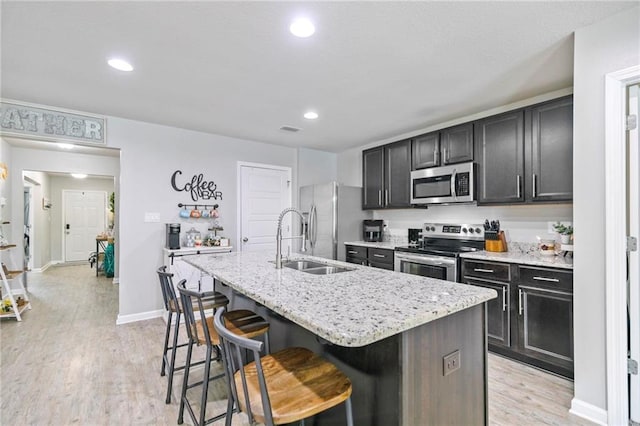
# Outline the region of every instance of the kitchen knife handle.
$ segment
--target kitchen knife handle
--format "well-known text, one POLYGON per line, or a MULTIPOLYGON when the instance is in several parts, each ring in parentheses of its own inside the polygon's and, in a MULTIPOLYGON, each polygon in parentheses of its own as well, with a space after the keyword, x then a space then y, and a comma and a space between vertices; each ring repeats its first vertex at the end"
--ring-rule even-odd
POLYGON ((536 198, 537 196, 537 178, 536 174, 533 174, 532 177, 532 198, 536 198))
POLYGON ((517 197, 518 199, 521 198, 521 175, 517 175, 517 197))

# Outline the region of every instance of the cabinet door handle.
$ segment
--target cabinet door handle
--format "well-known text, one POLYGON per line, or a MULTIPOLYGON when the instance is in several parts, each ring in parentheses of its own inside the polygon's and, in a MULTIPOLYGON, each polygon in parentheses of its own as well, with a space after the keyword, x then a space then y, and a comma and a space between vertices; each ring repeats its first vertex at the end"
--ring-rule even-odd
POLYGON ((376 254, 372 255, 375 257, 382 258, 386 258, 386 255, 376 254))
POLYGON ((389 196, 388 189, 385 189, 385 206, 389 204, 389 196))
POLYGON ((520 288, 519 290, 519 315, 522 315, 523 313, 523 292, 520 288))
POLYGON ((446 147, 445 149, 444 147, 443 151, 443 155, 445 164, 447 164, 449 160, 449 152, 446 147))
POLYGON ((559 283, 560 281, 559 279, 553 278, 542 277, 538 276, 534 276, 533 279, 538 281, 542 281, 553 282, 559 283))
POLYGON ((504 286, 502 289, 503 307, 503 312, 505 312, 507 307, 506 294, 506 289, 504 286))
POLYGON ((358 254, 358 251, 353 250, 349 250, 348 253, 351 254, 358 254))
POLYGON ((381 205, 382 205, 382 190, 379 190, 378 193, 378 204, 381 205))
POLYGON ((537 196, 537 178, 536 174, 533 174, 532 177, 532 198, 536 198, 537 196))
POLYGON ((495 271, 491 269, 474 268, 475 273, 476 272, 488 273, 492 273, 495 271))
POLYGON ((521 198, 521 176, 519 175, 517 175, 517 197, 518 199, 521 198))
POLYGON ((439 165, 439 161, 438 156, 439 154, 437 150, 434 150, 434 165, 439 165))

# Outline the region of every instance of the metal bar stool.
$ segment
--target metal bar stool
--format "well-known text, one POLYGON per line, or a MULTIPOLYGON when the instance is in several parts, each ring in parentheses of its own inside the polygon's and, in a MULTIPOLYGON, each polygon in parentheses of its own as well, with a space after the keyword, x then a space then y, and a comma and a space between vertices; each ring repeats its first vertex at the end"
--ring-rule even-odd
MULTIPOLYGON (((221 361, 220 339, 213 325, 213 316, 206 317, 205 307, 207 299, 213 293, 209 292, 198 292, 187 289, 185 285, 186 280, 181 280, 177 286, 184 312, 189 338, 187 355, 182 388, 178 420, 178 425, 183 423, 184 408, 186 407, 195 425, 204 425, 220 419, 225 416, 226 412, 205 420, 208 387, 209 381, 224 377, 225 373, 210 378, 211 360, 221 361), (191 364, 191 355, 194 344, 201 345, 206 345, 206 353, 203 380, 196 383, 189 384, 189 376, 191 364), (203 384, 200 405, 200 413, 197 419, 193 409, 187 397, 187 389, 203 384), (200 319, 196 319, 195 312, 200 311, 200 319), (212 357, 214 350, 216 354, 215 358, 212 357)), ((230 334, 240 336, 249 340, 256 337, 264 336, 265 343, 260 342, 261 348, 264 344, 268 349, 268 336, 269 324, 264 318, 249 310, 234 310, 223 313, 230 334)))
MULTIPOLYGON (((172 281, 173 274, 166 272, 166 266, 162 266, 157 271, 163 296, 164 304, 168 314, 164 343, 161 371, 161 376, 168 374, 168 380, 166 397, 165 401, 168 405, 171 401, 171 396, 174 373, 185 368, 185 365, 175 367, 176 353, 177 348, 183 347, 188 345, 188 343, 178 344, 180 321, 183 310, 172 281), (175 323, 171 346, 169 346, 169 340, 171 336, 171 327, 174 314, 175 314, 175 323), (171 353, 170 359, 168 356, 169 349, 171 353)), ((225 306, 229 303, 228 298, 219 292, 215 292, 203 302, 204 309, 214 309, 220 307, 225 306)), ((203 364, 204 360, 191 365, 203 364)))
POLYGON ((351 401, 352 385, 350 379, 333 364, 305 348, 289 348, 261 357, 262 343, 232 333, 223 320, 225 308, 220 308, 215 314, 214 325, 222 344, 223 359, 227 380, 229 399, 227 409, 226 426, 230 426, 234 408, 234 399, 240 411, 246 412, 252 424, 256 421, 272 426, 300 421, 303 425, 305 419, 345 402, 347 422, 347 426, 353 426, 353 421, 351 401), (242 349, 252 351, 255 361, 243 366, 242 349))

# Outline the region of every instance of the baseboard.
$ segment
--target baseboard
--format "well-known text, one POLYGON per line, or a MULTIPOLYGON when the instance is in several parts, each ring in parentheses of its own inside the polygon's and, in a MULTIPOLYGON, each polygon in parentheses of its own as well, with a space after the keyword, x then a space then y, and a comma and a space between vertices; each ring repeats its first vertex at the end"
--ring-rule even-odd
POLYGON ((157 318, 161 318, 165 312, 163 308, 159 310, 151 311, 134 314, 124 315, 119 314, 116 321, 116 325, 120 325, 135 322, 147 320, 157 318))
POLYGON ((47 269, 53 265, 52 262, 49 262, 40 268, 34 268, 29 271, 29 272, 36 273, 42 273, 46 271, 47 269))
POLYGON ((570 413, 593 422, 600 425, 607 425, 608 417, 607 411, 593 405, 577 399, 578 398, 573 398, 571 404, 570 413))

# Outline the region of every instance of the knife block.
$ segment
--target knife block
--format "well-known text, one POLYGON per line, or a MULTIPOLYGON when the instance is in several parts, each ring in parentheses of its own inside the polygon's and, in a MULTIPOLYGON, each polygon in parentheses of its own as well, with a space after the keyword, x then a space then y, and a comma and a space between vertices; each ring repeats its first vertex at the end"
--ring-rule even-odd
POLYGON ((507 245, 505 236, 504 231, 500 231, 497 236, 497 239, 489 239, 485 240, 485 250, 489 252, 507 252, 507 245))

